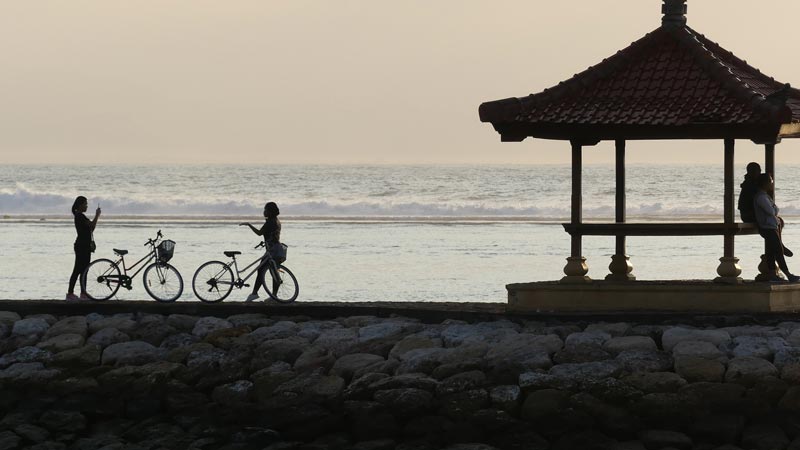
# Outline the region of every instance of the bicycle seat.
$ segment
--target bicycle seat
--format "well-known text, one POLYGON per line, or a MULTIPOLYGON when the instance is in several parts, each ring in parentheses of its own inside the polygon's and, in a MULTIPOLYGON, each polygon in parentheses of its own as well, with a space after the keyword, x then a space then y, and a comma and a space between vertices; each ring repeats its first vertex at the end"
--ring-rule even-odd
POLYGON ((228 257, 234 257, 235 255, 239 255, 242 253, 239 251, 225 251, 224 254, 228 257))
POLYGON ((128 250, 114 248, 113 250, 116 255, 122 256, 126 255, 128 252, 128 250))

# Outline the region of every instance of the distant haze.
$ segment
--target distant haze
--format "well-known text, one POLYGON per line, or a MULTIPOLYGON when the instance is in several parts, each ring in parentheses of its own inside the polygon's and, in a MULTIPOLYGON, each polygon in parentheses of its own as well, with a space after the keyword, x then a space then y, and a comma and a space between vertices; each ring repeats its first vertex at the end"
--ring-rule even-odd
MULTIPOLYGON (((0 153, 3 163, 368 163, 470 163, 523 164, 569 162, 568 143, 528 139, 522 143, 501 143, 490 125, 479 123, 477 111, 480 102, 541 91, 604 59, 660 25, 660 0, 551 1, 535 0, 351 0, 262 0, 4 1, 0 21, 0 153)), ((689 0, 688 24, 778 80, 800 86, 800 61, 795 50, 800 3, 795 0, 689 0)), ((630 142, 628 161, 669 163, 722 162, 723 143, 715 141, 630 142)), ((778 163, 800 163, 800 144, 790 140, 778 146, 778 163)), ((606 143, 586 151, 587 163, 612 161, 613 147, 606 143)), ((737 150, 738 161, 763 158, 761 149, 743 140, 737 150)))

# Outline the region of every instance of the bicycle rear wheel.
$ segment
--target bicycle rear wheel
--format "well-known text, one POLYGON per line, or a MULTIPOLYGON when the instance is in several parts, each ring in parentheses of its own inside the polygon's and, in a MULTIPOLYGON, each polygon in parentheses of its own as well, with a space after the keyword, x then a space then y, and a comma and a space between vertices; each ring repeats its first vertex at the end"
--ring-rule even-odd
POLYGON ((219 261, 209 261, 200 266, 194 274, 192 282, 192 286, 195 296, 203 302, 214 303, 224 300, 230 293, 233 287, 233 273, 229 266, 219 261))
POLYGON ((183 289, 183 281, 179 271, 169 264, 156 262, 147 267, 144 273, 143 278, 144 287, 151 297, 160 302, 172 302, 178 299, 182 293, 183 289))
POLYGON ((81 283, 88 297, 93 300, 100 301, 104 301, 115 295, 119 289, 121 284, 121 274, 119 268, 113 261, 106 259, 98 259, 90 263, 81 275, 81 283))
POLYGON ((269 277, 265 275, 263 285, 269 296, 280 303, 291 303, 296 299, 299 293, 299 286, 296 278, 289 269, 282 265, 273 265, 268 269, 269 277))

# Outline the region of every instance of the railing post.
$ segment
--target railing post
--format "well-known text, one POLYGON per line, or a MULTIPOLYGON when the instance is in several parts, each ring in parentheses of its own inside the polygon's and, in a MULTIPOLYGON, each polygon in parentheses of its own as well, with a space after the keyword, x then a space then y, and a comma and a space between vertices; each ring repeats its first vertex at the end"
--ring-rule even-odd
POLYGON ((724 256, 720 259, 720 263, 717 269, 718 277, 714 281, 732 283, 738 283, 742 281, 740 276, 741 272, 741 268, 738 263, 739 259, 734 256, 735 250, 735 235, 732 227, 735 223, 734 196, 734 149, 735 141, 732 139, 725 139, 724 152, 724 197, 723 201, 724 209, 724 224, 731 227, 724 235, 724 256))
MULTIPOLYGON (((567 263, 564 269, 565 275, 560 282, 569 283, 580 283, 592 281, 586 274, 588 273, 588 267, 585 259, 582 255, 582 236, 579 231, 575 231, 571 236, 571 256, 567 259, 567 263)), ((571 141, 572 149, 572 190, 571 213, 571 223, 578 226, 582 221, 582 146, 579 142, 571 141)))
MULTIPOLYGON (((625 167, 625 158, 626 144, 625 140, 615 140, 616 180, 615 205, 615 223, 626 223, 626 199, 625 184, 626 180, 625 167)), ((626 252, 626 235, 618 235, 616 238, 616 249, 609 267, 610 273, 604 278, 608 281, 632 281, 636 278, 632 273, 633 268, 630 263, 630 259, 626 252)))

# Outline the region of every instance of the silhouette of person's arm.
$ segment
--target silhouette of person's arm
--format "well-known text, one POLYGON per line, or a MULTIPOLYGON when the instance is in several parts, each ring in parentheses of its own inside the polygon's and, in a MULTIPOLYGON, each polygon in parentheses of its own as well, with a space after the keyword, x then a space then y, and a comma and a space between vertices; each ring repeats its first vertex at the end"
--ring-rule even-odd
POLYGON ((91 229, 94 230, 101 214, 101 208, 98 206, 96 210, 95 216, 91 222, 91 229))
POLYGON ((240 223, 239 226, 247 226, 256 234, 260 236, 264 235, 263 234, 262 230, 255 227, 252 224, 248 223, 240 223))

